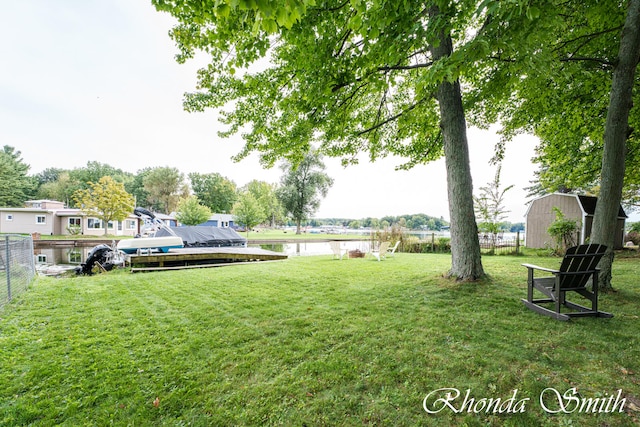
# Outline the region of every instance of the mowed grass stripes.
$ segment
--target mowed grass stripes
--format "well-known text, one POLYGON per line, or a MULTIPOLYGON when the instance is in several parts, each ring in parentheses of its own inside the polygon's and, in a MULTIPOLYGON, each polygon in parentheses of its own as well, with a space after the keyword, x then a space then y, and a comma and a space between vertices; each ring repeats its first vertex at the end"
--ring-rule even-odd
POLYGON ((450 263, 450 256, 399 254, 383 263, 368 259, 332 260, 330 256, 300 257, 281 262, 193 270, 132 274, 122 271, 93 276, 58 279, 38 278, 32 288, 0 313, 0 424, 5 425, 337 425, 546 425, 627 426, 639 417, 629 404, 626 413, 583 414, 549 414, 540 407, 539 396, 548 387, 563 392, 575 386, 584 397, 599 397, 621 389, 630 400, 640 395, 639 291, 640 259, 618 259, 614 265, 614 286, 619 291, 601 296, 602 309, 615 313, 614 319, 577 319, 564 324, 528 311, 519 300, 526 295, 526 270, 519 264, 527 262, 556 267, 558 258, 484 257, 484 265, 491 278, 479 283, 456 283, 442 278, 450 263), (516 389, 519 398, 530 398, 523 413, 425 412, 421 404, 430 391, 445 387, 470 390, 476 398, 509 398, 516 389))

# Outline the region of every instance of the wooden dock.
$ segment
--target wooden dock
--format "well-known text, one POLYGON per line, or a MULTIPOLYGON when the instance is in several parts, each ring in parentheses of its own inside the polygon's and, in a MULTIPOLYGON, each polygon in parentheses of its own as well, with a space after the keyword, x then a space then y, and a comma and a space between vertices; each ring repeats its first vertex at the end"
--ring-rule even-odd
POLYGON ((172 249, 167 253, 155 253, 135 255, 129 255, 128 259, 132 272, 153 271, 195 268, 217 267, 259 261, 270 261, 288 259, 287 254, 251 247, 206 247, 196 248, 188 248, 172 249))

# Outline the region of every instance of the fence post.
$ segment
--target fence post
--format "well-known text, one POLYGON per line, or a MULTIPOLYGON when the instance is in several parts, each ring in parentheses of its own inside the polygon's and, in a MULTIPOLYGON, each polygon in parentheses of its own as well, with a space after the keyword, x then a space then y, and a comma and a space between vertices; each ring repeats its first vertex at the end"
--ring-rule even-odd
POLYGON ((517 255, 521 252, 519 251, 520 247, 520 232, 519 229, 516 233, 516 251, 515 251, 517 255))
POLYGON ((7 282, 7 296, 9 302, 12 298, 11 293, 11 285, 10 262, 10 258, 9 239, 9 235, 5 236, 5 267, 7 282))

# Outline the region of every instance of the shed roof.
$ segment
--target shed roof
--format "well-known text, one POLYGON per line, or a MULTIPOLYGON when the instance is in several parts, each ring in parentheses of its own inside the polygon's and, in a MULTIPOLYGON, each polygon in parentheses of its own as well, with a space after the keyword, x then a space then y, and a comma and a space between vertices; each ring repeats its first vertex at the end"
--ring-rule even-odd
MULTIPOLYGON (((597 201, 597 197, 591 196, 571 194, 569 193, 552 193, 541 196, 535 199, 530 203, 526 213, 525 212, 525 217, 528 216, 531 207, 535 201, 541 199, 552 196, 563 196, 576 198, 579 203, 584 215, 592 216, 595 214, 595 210, 597 201)), ((621 205, 620 205, 618 214, 618 218, 628 218, 621 205)))
MULTIPOLYGON (((578 198, 583 208, 584 212, 588 215, 594 215, 596 206, 597 198, 592 196, 578 195, 578 198)), ((628 218, 621 205, 619 208, 618 217, 621 218, 628 218)))

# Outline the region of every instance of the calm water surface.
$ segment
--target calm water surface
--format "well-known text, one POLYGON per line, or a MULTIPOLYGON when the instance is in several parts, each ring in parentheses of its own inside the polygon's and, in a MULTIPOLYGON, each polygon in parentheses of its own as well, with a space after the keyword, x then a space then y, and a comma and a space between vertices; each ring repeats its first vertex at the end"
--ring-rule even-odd
MULTIPOLYGON (((41 265, 62 265, 77 266, 85 261, 93 246, 81 247, 65 247, 55 246, 57 247, 35 249, 34 253, 36 264, 41 265)), ((329 242, 301 242, 299 243, 292 243, 261 245, 250 245, 250 247, 260 247, 267 250, 284 253, 290 256, 301 256, 328 255, 332 254, 329 242)), ((351 250, 359 250, 363 252, 369 252, 370 241, 345 241, 340 243, 342 247, 351 250)))

